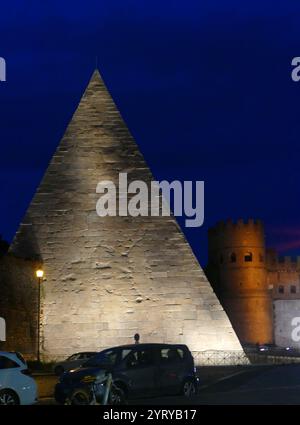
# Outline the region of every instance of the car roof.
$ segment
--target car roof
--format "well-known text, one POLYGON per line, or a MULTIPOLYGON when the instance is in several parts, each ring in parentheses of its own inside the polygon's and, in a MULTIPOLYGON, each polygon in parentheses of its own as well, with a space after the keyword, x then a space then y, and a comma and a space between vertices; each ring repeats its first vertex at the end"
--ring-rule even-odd
POLYGON ((4 356, 8 355, 6 356, 16 355, 16 352, 10 352, 4 351, 0 351, 0 355, 6 355, 4 356))
POLYGON ((0 351, 0 356, 5 356, 11 359, 12 360, 16 361, 17 358, 18 362, 18 364, 20 360, 17 355, 16 352, 12 352, 0 351))
POLYGON ((158 347, 169 348, 175 347, 179 348, 188 349, 188 347, 186 345, 182 344, 176 344, 156 343, 140 343, 138 344, 131 344, 119 346, 111 347, 104 350, 102 350, 102 352, 104 351, 120 349, 125 349, 144 348, 158 347))

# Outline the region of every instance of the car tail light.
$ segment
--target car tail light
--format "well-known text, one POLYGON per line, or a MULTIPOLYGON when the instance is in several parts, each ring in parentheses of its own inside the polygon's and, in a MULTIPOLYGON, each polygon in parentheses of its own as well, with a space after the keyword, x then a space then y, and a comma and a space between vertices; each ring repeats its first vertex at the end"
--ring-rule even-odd
POLYGON ((29 369, 25 369, 21 370, 21 373, 28 376, 31 376, 32 373, 31 372, 29 369))

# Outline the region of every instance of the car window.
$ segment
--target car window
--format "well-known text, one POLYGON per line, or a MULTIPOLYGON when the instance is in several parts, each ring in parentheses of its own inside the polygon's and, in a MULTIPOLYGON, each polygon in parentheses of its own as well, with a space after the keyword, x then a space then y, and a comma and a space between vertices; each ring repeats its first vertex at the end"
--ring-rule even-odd
POLYGON ((25 365, 26 365, 26 362, 24 358, 21 353, 17 352, 15 353, 19 360, 25 365))
POLYGON ((83 360, 88 359, 87 355, 84 353, 85 354, 81 354, 78 356, 78 360, 83 360))
POLYGON ((116 364, 118 353, 118 351, 114 350, 108 350, 110 351, 105 351, 98 354, 91 358, 86 362, 84 363, 83 367, 96 367, 109 366, 113 366, 116 364))
POLYGON ((78 354, 74 354, 68 358, 67 361, 73 361, 78 359, 79 357, 79 355, 78 354))
POLYGON ((149 366, 153 364, 154 362, 153 354, 152 350, 129 349, 128 349, 124 349, 123 351, 122 349, 122 357, 123 363, 127 370, 128 369, 134 369, 136 368, 149 366))
POLYGON ((128 355, 128 354, 132 352, 132 349, 123 349, 121 353, 121 360, 123 361, 128 355))
POLYGON ((183 361, 184 357, 184 352, 182 349, 176 348, 165 348, 160 350, 160 361, 163 363, 168 364, 177 363, 183 361))
POLYGON ((18 364, 12 360, 4 356, 0 356, 0 370, 3 369, 9 369, 16 368, 20 367, 19 364, 18 364))
POLYGON ((96 353, 83 353, 80 355, 80 359, 85 359, 87 360, 95 356, 96 355, 98 354, 96 353))

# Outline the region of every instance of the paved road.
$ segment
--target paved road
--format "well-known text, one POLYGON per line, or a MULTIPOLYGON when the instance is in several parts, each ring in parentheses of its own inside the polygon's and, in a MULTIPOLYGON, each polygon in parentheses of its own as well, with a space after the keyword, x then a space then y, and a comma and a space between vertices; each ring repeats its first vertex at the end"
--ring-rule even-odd
MULTIPOLYGON (((200 394, 188 401, 181 397, 167 397, 143 400, 138 400, 133 404, 146 405, 179 405, 183 404, 204 405, 219 405, 246 404, 250 405, 259 404, 300 404, 300 364, 299 365, 269 366, 251 369, 233 375, 201 389, 200 394)), ((42 404, 54 404, 53 399, 42 400, 42 404)))
POLYGON ((260 371, 257 375, 252 376, 242 375, 238 378, 229 380, 209 388, 198 397, 199 404, 254 404, 259 405, 272 404, 270 405, 279 404, 283 405, 294 404, 300 404, 300 365, 286 365, 284 366, 278 366, 270 367, 260 371))

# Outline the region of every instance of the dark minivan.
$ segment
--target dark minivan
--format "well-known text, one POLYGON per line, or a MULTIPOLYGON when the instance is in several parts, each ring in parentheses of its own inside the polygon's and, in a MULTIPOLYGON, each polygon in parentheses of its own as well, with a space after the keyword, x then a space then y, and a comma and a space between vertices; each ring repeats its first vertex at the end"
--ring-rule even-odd
POLYGON ((137 344, 111 348, 101 352, 86 362, 79 368, 63 374, 55 389, 55 398, 58 403, 64 404, 67 398, 71 395, 74 390, 86 386, 84 377, 91 376, 95 376, 102 370, 106 370, 112 373, 113 379, 116 386, 121 389, 127 399, 142 398, 166 395, 181 394, 187 397, 195 395, 197 391, 198 381, 195 371, 194 361, 192 355, 187 346, 183 345, 155 344, 137 344))

